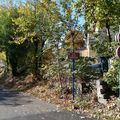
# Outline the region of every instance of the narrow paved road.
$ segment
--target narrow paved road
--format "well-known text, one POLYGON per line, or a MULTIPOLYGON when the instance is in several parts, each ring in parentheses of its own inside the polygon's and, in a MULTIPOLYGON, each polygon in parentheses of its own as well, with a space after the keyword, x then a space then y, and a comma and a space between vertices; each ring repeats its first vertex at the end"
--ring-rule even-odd
POLYGON ((23 95, 16 92, 6 90, 2 90, 1 88, 0 93, 0 120, 97 120, 95 119, 89 118, 85 118, 85 117, 78 114, 74 114, 70 112, 66 112, 62 110, 58 110, 56 106, 55 105, 44 102, 32 97, 23 95))

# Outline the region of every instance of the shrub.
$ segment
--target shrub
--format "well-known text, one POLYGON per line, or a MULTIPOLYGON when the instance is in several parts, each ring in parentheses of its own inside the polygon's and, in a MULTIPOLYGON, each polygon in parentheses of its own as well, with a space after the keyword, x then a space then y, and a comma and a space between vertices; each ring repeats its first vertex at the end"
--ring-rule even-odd
POLYGON ((119 60, 120 59, 116 58, 114 60, 113 58, 111 65, 110 64, 108 72, 104 74, 103 79, 105 81, 111 86, 113 91, 114 91, 115 94, 118 94, 118 70, 120 69, 119 64, 119 60))

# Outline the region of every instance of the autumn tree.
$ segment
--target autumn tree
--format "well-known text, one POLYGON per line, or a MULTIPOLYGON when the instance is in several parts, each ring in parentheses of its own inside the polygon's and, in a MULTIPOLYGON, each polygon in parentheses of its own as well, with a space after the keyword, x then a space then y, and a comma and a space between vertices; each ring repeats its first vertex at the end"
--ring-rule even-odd
MULTIPOLYGON (((12 18, 18 17, 17 16, 16 11, 16 7, 13 8, 13 6, 12 2, 9 2, 8 0, 9 6, 8 4, 4 5, 1 5, 0 8, 0 38, 1 46, 0 44, 1 50, 1 51, 5 51, 6 55, 6 60, 8 65, 9 63, 9 61, 12 55, 10 54, 13 50, 11 49, 12 45, 11 47, 11 42, 13 41, 14 27, 12 23, 14 22, 12 22, 12 18)), ((16 67, 13 68, 16 69, 16 67)), ((15 55, 14 57, 16 57, 15 55)))
MULTIPOLYGON (((119 18, 120 17, 119 12, 120 8, 119 5, 120 5, 118 0, 94 0, 96 1, 89 0, 85 0, 87 1, 83 1, 83 11, 85 18, 85 30, 88 34, 88 32, 92 32, 93 35, 95 33, 95 29, 98 28, 98 31, 105 29, 106 34, 107 35, 100 38, 98 37, 103 35, 101 34, 103 33, 97 34, 95 35, 95 39, 97 39, 96 44, 94 43, 92 47, 99 55, 102 55, 101 50, 102 52, 104 48, 106 53, 103 53, 103 55, 108 55, 111 51, 115 43, 113 43, 114 40, 113 35, 116 31, 120 21, 119 18), (104 47, 103 44, 100 43, 104 43, 104 47), (102 47, 102 51, 101 49, 102 47)), ((81 5, 80 8, 82 9, 81 5)), ((113 56, 113 53, 112 54, 113 56)))
POLYGON ((8 57, 7 61, 9 61, 11 65, 13 73, 13 75, 16 75, 19 68, 23 67, 21 66, 26 66, 33 67, 35 75, 36 76, 41 72, 40 68, 41 68, 45 60, 43 60, 47 54, 50 55, 46 52, 50 52, 52 54, 55 49, 57 41, 59 41, 63 31, 63 28, 61 29, 62 24, 60 23, 61 21, 61 17, 60 12, 58 7, 57 9, 57 4, 54 2, 50 2, 49 0, 39 1, 40 0, 36 1, 32 0, 34 1, 28 1, 24 4, 22 3, 18 3, 17 6, 13 5, 11 0, 10 3, 12 3, 8 6, 7 7, 7 3, 2 4, 0 14, 1 19, 0 20, 0 25, 1 29, 0 33, 1 51, 6 51, 6 56, 8 57))
MULTIPOLYGON (((86 33, 88 33, 92 32, 92 33, 94 36, 96 41, 91 45, 91 48, 96 52, 98 56, 104 56, 109 58, 115 56, 115 52, 117 44, 118 44, 114 39, 115 33, 118 31, 119 27, 118 28, 120 21, 120 13, 119 15, 120 7, 120 1, 118 0, 93 0, 95 1, 89 0, 85 0, 84 2, 83 0, 84 9, 83 9, 85 17, 86 25, 87 26, 86 33), (96 35, 95 30, 97 28, 98 28, 98 32, 96 35)), ((118 84, 116 71, 118 68, 118 67, 114 65, 118 64, 118 60, 114 59, 111 65, 114 67, 109 67, 109 69, 108 73, 105 74, 103 79, 107 81, 112 87, 115 91, 116 92, 118 84)))

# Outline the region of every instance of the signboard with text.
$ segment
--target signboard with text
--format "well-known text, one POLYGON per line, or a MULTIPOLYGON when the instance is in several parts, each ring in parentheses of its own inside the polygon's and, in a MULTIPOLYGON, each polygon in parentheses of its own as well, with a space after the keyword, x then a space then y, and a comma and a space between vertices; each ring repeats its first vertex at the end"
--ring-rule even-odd
POLYGON ((80 55, 80 53, 76 52, 69 52, 68 55, 68 59, 77 59, 75 60, 79 59, 80 55))

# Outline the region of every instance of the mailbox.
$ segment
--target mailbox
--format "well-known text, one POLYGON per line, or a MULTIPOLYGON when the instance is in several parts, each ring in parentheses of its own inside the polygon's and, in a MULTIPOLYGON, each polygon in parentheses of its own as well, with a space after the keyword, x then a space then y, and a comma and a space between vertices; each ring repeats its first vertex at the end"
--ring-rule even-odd
POLYGON ((93 70, 97 70, 97 68, 100 72, 105 73, 103 72, 108 72, 108 61, 106 57, 100 57, 100 59, 99 63, 90 65, 87 67, 89 67, 93 70))

